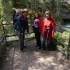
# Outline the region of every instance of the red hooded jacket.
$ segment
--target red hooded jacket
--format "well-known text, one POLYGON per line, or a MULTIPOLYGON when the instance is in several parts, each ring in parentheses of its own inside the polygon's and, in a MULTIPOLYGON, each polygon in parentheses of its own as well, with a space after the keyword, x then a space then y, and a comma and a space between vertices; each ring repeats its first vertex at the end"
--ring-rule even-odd
POLYGON ((47 31, 46 39, 48 40, 52 40, 53 35, 54 37, 55 28, 55 24, 54 19, 50 17, 51 18, 46 18, 44 19, 44 23, 42 29, 42 37, 44 37, 44 33, 47 29, 47 31))

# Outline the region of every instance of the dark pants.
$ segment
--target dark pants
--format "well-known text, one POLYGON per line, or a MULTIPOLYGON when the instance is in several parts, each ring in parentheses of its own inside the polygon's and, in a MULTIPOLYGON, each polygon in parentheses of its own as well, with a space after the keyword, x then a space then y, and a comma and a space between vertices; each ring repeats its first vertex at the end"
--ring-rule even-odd
POLYGON ((19 36, 20 44, 20 50, 23 50, 24 48, 24 43, 25 32, 23 32, 24 35, 21 35, 19 32, 19 36))
POLYGON ((40 35, 41 37, 40 32, 35 32, 35 36, 37 44, 37 47, 38 45, 41 49, 41 44, 40 35))

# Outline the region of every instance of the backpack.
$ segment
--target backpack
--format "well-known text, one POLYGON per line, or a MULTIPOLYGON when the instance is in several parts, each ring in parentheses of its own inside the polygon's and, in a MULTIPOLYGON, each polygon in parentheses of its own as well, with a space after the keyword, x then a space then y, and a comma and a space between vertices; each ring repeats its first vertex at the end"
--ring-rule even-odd
POLYGON ((14 30, 18 30, 17 22, 16 22, 18 18, 18 16, 19 16, 16 12, 14 16, 14 21, 13 26, 14 30))

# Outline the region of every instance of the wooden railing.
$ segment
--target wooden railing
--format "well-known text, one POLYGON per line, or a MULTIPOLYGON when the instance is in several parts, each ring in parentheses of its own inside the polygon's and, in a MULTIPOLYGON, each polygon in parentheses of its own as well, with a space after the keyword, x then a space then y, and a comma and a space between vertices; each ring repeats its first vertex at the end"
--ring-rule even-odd
MULTIPOLYGON (((0 52, 6 43, 6 42, 8 42, 8 41, 14 41, 14 40, 17 40, 16 38, 18 38, 18 34, 17 34, 17 31, 16 31, 13 29, 13 24, 10 23, 9 24, 3 24, 1 23, 0 27, 1 29, 0 29, 4 33, 0 34, 1 36, 0 36, 0 52), (16 39, 12 39, 12 37, 16 39), (15 38, 15 37, 17 37, 15 38), (9 40, 10 39, 10 40, 9 40), (12 39, 12 40, 11 39, 12 39)), ((31 34, 34 32, 32 31, 33 29, 31 29, 32 27, 29 26, 29 30, 31 31, 28 34, 26 33, 26 38, 29 38, 31 34), (29 37, 28 36, 29 36, 29 37)), ((32 38, 34 37, 34 34, 32 38)))
MULTIPOLYGON (((13 27, 12 25, 14 24, 1 24, 0 26, 2 27, 3 33, 2 37, 0 39, 0 48, 4 48, 3 47, 3 46, 7 41, 7 39, 8 37, 17 36, 17 33, 13 30, 12 26, 13 27)), ((65 45, 67 49, 66 52, 64 52, 60 49, 58 48, 61 52, 65 54, 66 58, 70 57, 69 56, 69 53, 70 49, 69 51, 70 45, 70 36, 69 39, 68 44, 66 44, 58 40, 57 39, 58 44, 61 44, 62 48, 64 46, 65 48, 65 45)), ((63 27, 62 25, 58 25, 57 23, 56 27, 56 31, 60 32, 61 34, 63 30, 63 28, 70 28, 68 27, 63 27)), ((32 33, 34 32, 32 30, 34 29, 31 29, 33 27, 30 27, 30 32, 29 35, 32 33)), ((1 50, 2 49, 0 49, 0 50, 1 50)))
MULTIPOLYGON (((66 51, 62 51, 62 50, 58 48, 64 55, 65 53, 65 55, 67 59, 70 55, 69 53, 70 51, 70 34, 69 35, 68 44, 66 44, 63 42, 59 40, 57 40, 57 43, 61 45, 62 47, 66 47, 66 51)), ((63 26, 58 24, 56 24, 56 31, 62 33, 65 31, 63 29, 68 28, 66 29, 70 29, 70 27, 63 26)), ((66 30, 66 32, 68 32, 69 34, 69 31, 66 30)))
POLYGON ((2 49, 6 43, 6 37, 4 29, 4 26, 2 24, 1 22, 0 27, 0 53, 2 49))

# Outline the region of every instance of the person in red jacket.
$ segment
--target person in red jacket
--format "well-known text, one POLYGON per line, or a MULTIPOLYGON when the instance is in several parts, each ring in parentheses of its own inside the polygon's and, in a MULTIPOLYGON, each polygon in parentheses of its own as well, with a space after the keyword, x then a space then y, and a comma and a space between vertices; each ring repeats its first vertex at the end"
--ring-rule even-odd
POLYGON ((53 38, 55 30, 55 22, 53 18, 52 19, 51 15, 49 11, 46 11, 45 14, 44 24, 42 28, 42 39, 43 37, 42 42, 42 49, 46 50, 45 44, 45 40, 47 40, 47 49, 49 50, 51 47, 51 42, 53 38))
POLYGON ((34 16, 33 22, 32 25, 35 35, 37 45, 35 45, 39 47, 39 49, 41 49, 41 39, 40 41, 41 34, 43 23, 43 19, 41 18, 39 13, 37 11, 34 16))

